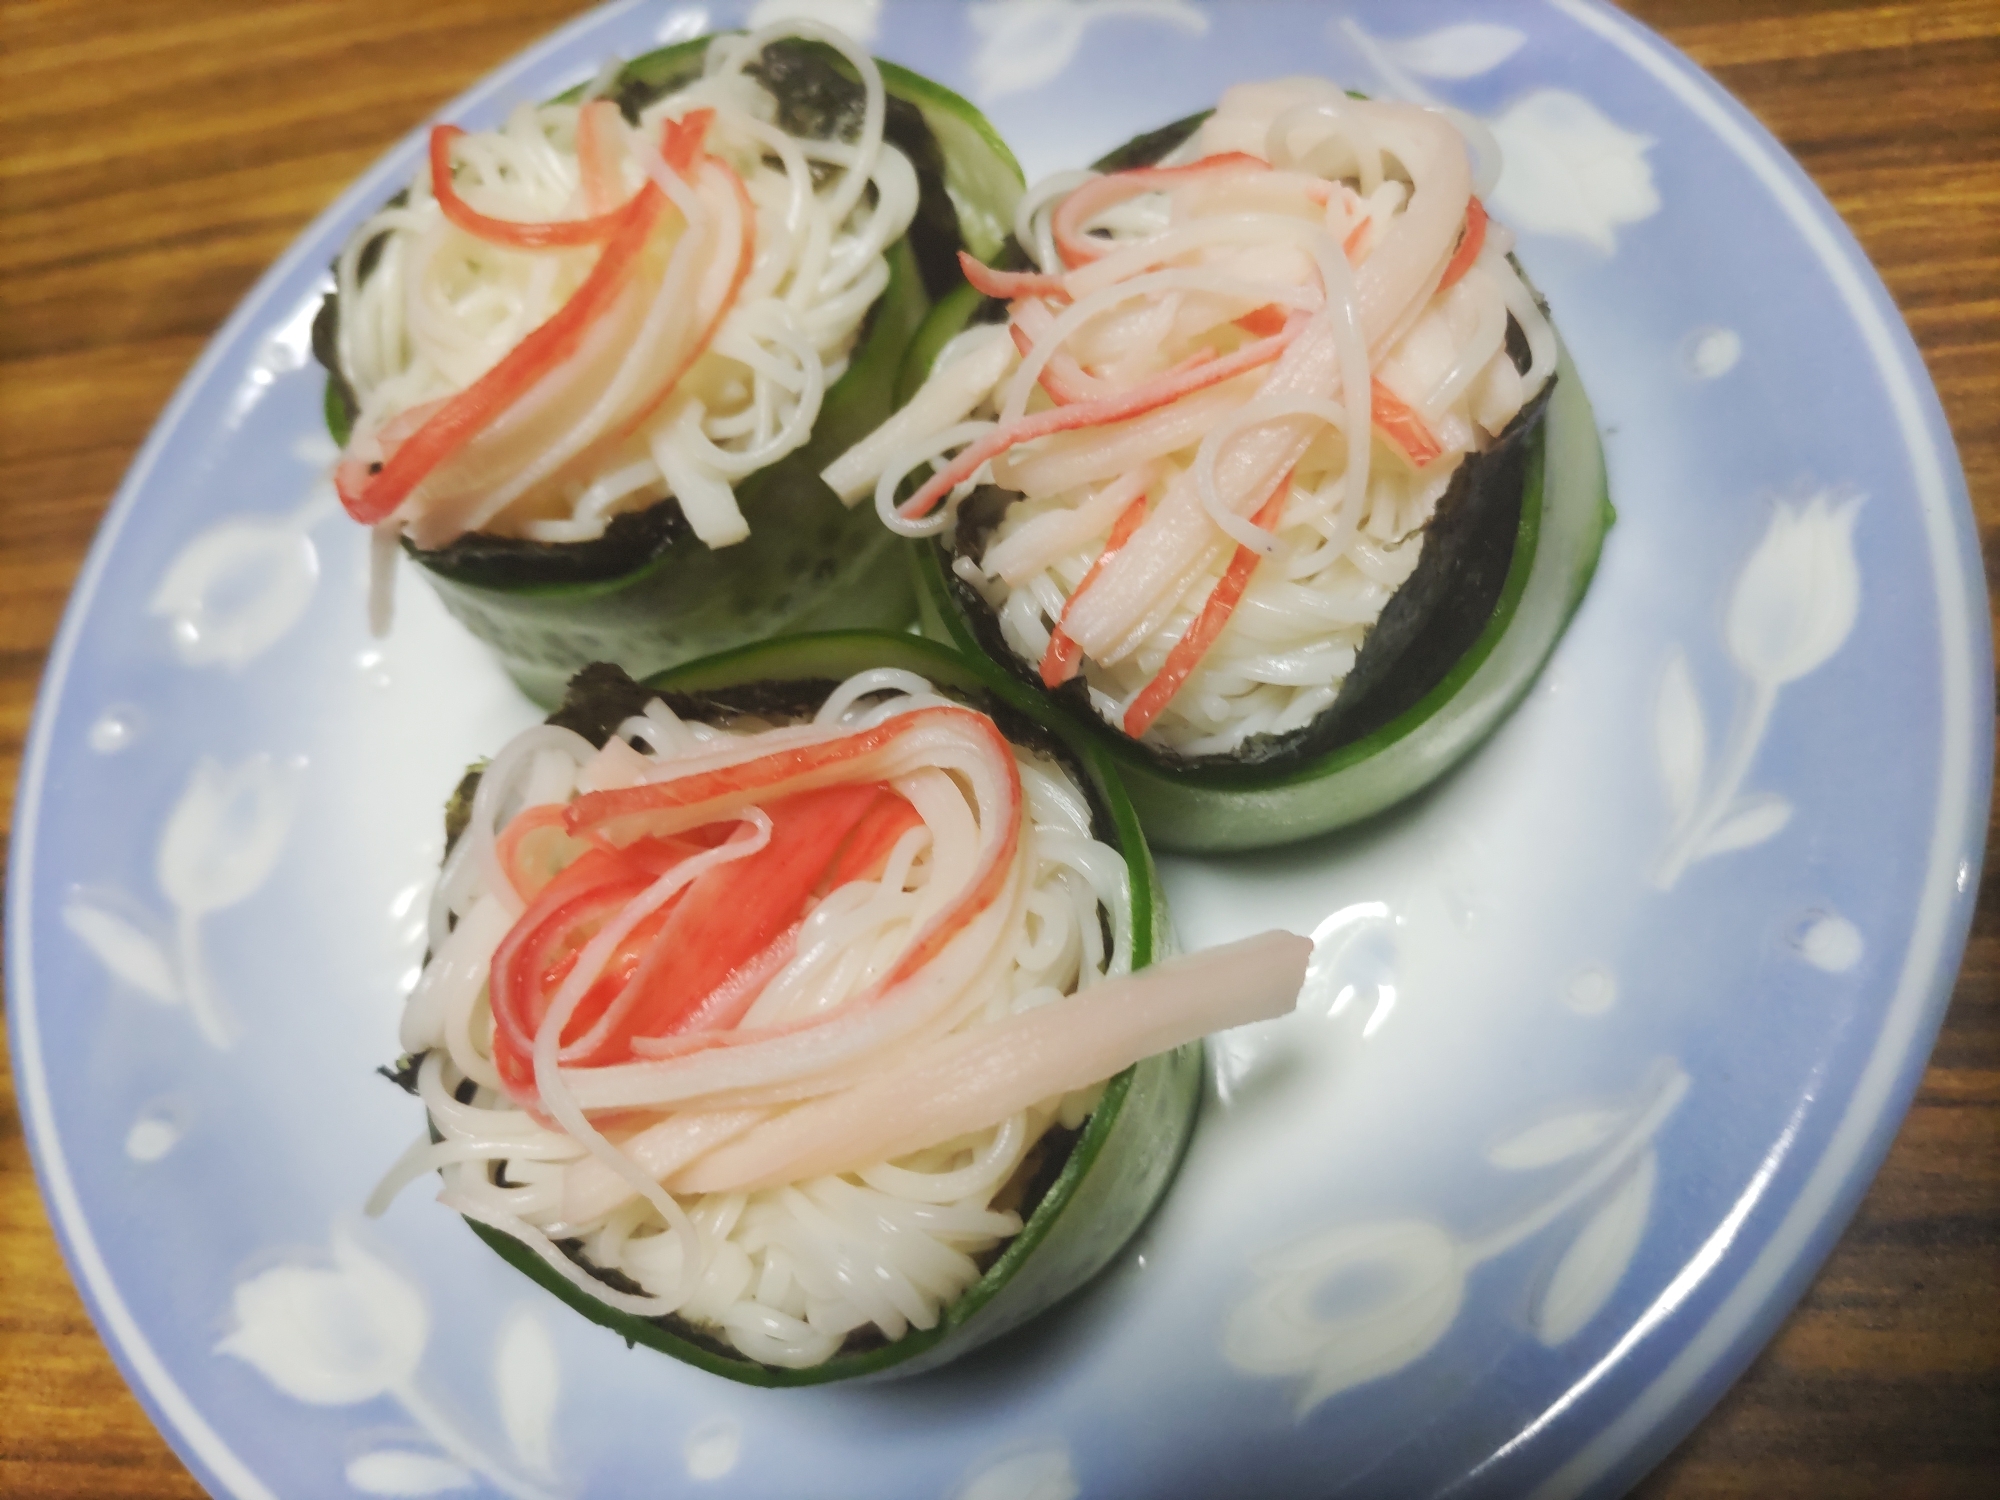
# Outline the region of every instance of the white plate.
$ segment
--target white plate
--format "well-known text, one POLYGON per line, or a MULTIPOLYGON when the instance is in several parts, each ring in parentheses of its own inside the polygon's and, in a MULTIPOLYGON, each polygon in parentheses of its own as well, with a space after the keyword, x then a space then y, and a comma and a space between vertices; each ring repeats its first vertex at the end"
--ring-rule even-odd
MULTIPOLYGON (((422 942, 418 898, 438 853, 438 805, 463 765, 532 716, 477 648, 407 579, 395 638, 371 644, 361 624, 363 540, 332 503, 306 332, 334 246, 412 167, 415 137, 348 193, 272 270, 209 349, 140 456, 99 537, 56 645, 22 783, 7 927, 16 1076, 54 1219, 101 1330, 163 1430, 216 1493, 682 1493, 892 1496, 1614 1494, 1668 1448, 1751 1358, 1827 1251, 1894 1133, 1940 1016, 1971 912, 1990 768, 1991 678, 1977 545, 1949 437, 1914 350, 1857 247, 1801 173, 1734 102, 1640 27, 1586 0, 1526 6, 1295 3, 845 4, 879 49, 980 99, 1036 175, 1205 104, 1228 82, 1310 68, 1372 92, 1447 102, 1487 119, 1511 155, 1494 210, 1515 226, 1599 407, 1620 515, 1592 593, 1540 687, 1492 745, 1432 795, 1364 833, 1261 856, 1166 865, 1184 943, 1196 947, 1278 921, 1320 939, 1301 1014, 1215 1046, 1213 1097, 1166 1209, 1089 1293, 995 1350, 907 1386, 781 1393, 746 1390, 637 1350, 566 1312, 414 1191, 372 1226, 356 1217, 370 1184, 418 1127, 411 1103, 375 1076, 422 942)), ((598 11, 531 51, 444 112, 473 123, 746 8, 654 3, 598 11)))

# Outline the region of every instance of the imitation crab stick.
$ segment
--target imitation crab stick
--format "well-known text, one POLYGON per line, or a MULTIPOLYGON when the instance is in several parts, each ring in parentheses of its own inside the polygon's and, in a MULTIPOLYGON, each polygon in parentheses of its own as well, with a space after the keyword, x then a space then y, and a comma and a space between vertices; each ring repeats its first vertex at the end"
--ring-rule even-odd
POLYGON ((1482 201, 1476 195, 1469 198, 1467 205, 1465 227, 1455 251, 1440 280, 1439 290, 1447 289, 1461 279, 1477 260, 1483 248, 1489 220, 1482 201))
MULTIPOLYGON (((574 354, 634 281, 654 231, 668 205, 665 194, 650 180, 610 218, 616 221, 586 279, 557 312, 522 339, 500 361, 459 394, 441 403, 411 435, 375 466, 349 458, 336 469, 336 487, 349 514, 369 525, 389 517, 428 475, 462 449, 574 354)), ((695 161, 709 113, 697 110, 682 120, 668 122, 663 153, 670 167, 684 174, 695 161)), ((440 183, 449 190, 448 167, 440 183)))
POLYGON ((1442 456, 1443 447, 1419 414, 1378 378, 1371 383, 1372 423, 1406 455, 1413 466, 1420 468, 1442 456))
POLYGON ((985 296, 1011 301, 1023 297, 1050 297, 1068 299, 1068 294, 1062 277, 1044 273, 1005 271, 987 266, 964 251, 958 253, 959 263, 968 283, 985 296))
MULTIPOLYGON (((1173 646, 1160 672, 1149 682, 1126 711, 1122 722, 1126 734, 1137 740, 1182 687, 1218 637, 1244 593, 1262 556, 1251 547, 1239 545, 1221 579, 1212 589, 1199 614, 1173 646)), ((1290 488, 1291 473, 1286 475, 1252 520, 1262 530, 1273 531, 1290 488)))
POLYGON ((669 1179, 676 1192, 742 1191, 866 1166, 992 1125, 1035 1102, 1088 1085, 1140 1060, 1225 1028, 1281 1016, 1295 1005, 1313 945, 1304 937, 1273 931, 1098 983, 1070 997, 914 1048, 867 1080, 754 1126, 669 1179))
POLYGON ((1265 172, 1272 170, 1269 162, 1241 151, 1214 154, 1194 163, 1176 167, 1146 167, 1108 174, 1085 183, 1067 195, 1051 217, 1050 224, 1055 243, 1066 264, 1075 268, 1102 257, 1116 247, 1091 240, 1084 231, 1089 222, 1109 209, 1136 196, 1218 173, 1265 172))
MULTIPOLYGON (((978 952, 999 930, 995 907, 1012 904, 1020 833, 1022 787, 1011 748, 986 716, 954 706, 916 709, 861 731, 803 742, 729 765, 626 789, 585 794, 569 804, 565 826, 603 858, 606 887, 629 900, 636 878, 620 866, 630 851, 648 848, 755 803, 767 808, 777 844, 785 798, 832 787, 866 791, 829 861, 821 860, 803 890, 814 891, 833 878, 875 865, 911 823, 876 795, 882 782, 925 766, 949 765, 969 790, 977 808, 978 846, 957 889, 916 932, 889 972, 832 1016, 750 1029, 732 1028, 717 1010, 703 1016, 705 1052, 581 1068, 569 1082, 583 1108, 615 1108, 625 1095, 693 1097, 770 1087, 831 1068, 925 1024, 954 993, 944 971, 930 972, 949 951, 978 952)), ((533 1040, 533 997, 568 975, 544 983, 518 964, 494 1004, 496 1021, 533 1040)), ((573 919, 567 949, 560 942, 561 915, 522 941, 547 975, 585 932, 573 919)), ((772 916, 759 933, 778 932, 776 915, 800 915, 799 881, 789 897, 771 899, 772 916)), ((573 917, 602 926, 606 902, 579 905, 573 917)), ((587 991, 596 1022, 615 997, 587 991)), ((624 967, 616 988, 638 973, 643 953, 624 967)), ((762 951, 746 938, 733 947, 748 958, 762 951)), ((663 938, 673 918, 667 915, 646 933, 663 938)), ((741 860, 746 883, 761 851, 741 860)), ((715 921, 737 920, 716 905, 715 921)))
POLYGON ((991 431, 962 451, 897 508, 902 516, 913 518, 925 516, 959 484, 972 476, 983 464, 1018 445, 1049 434, 1117 422, 1158 409, 1184 396, 1207 388, 1277 360, 1292 340, 1291 330, 1247 345, 1231 354, 1168 373, 1112 396, 1041 411, 991 431))
MULTIPOLYGON (((761 850, 709 869, 635 930, 571 1016, 562 1044, 601 1030, 605 1034, 566 1061, 587 1066, 627 1060, 635 1040, 733 1027, 769 976, 786 962, 809 896, 853 877, 849 870, 879 863, 882 836, 910 827, 908 804, 878 784, 828 786, 765 803, 772 834, 761 850), (867 823, 865 848, 849 849, 867 823)), ((567 977, 583 945, 611 914, 645 890, 666 866, 700 850, 675 840, 640 840, 618 851, 594 846, 550 883, 494 955, 492 975, 496 1067, 517 1098, 532 1100, 534 1037, 556 987, 567 977)))
POLYGON ((433 192, 445 217, 457 227, 488 243, 521 249, 550 249, 598 244, 610 238, 622 224, 621 216, 615 209, 579 219, 532 222, 493 218, 472 208, 458 192, 452 177, 451 144, 467 133, 453 125, 437 125, 431 132, 429 147, 433 192))

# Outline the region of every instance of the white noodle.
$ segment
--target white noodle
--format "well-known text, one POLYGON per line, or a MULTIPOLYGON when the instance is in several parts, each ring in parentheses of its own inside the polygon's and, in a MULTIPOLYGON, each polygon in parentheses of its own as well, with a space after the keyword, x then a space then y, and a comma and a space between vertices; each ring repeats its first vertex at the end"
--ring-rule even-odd
MULTIPOLYGON (((758 809, 744 811, 762 832, 683 862, 594 935, 552 1000, 535 1039, 535 1077, 552 1129, 507 1099, 493 1062, 483 963, 523 907, 493 851, 495 834, 523 809, 591 787, 676 779, 788 746, 854 733, 948 700, 918 674, 885 667, 838 684, 809 724, 720 728, 682 720, 656 699, 600 751, 567 730, 528 729, 490 762, 440 884, 453 888, 438 910, 457 924, 441 933, 405 1018, 405 1045, 424 1052, 416 1087, 442 1140, 413 1145, 369 1200, 376 1213, 410 1180, 438 1170, 447 1206, 519 1239, 562 1275, 608 1305, 645 1317, 677 1311, 751 1357, 778 1366, 810 1366, 836 1353, 849 1331, 872 1325, 887 1339, 934 1325, 1022 1221, 990 1204, 1054 1123, 1077 1129, 1096 1100, 1096 1088, 1042 1103, 984 1130, 855 1172, 746 1193, 678 1194, 669 1185, 688 1152, 670 1145, 682 1115, 658 1111, 656 1129, 610 1141, 579 1110, 572 1060, 616 1024, 616 1003, 579 1039, 560 1041, 567 1018, 622 935, 703 868, 757 848, 771 825, 758 809), (614 1292, 588 1268, 620 1271, 642 1291, 614 1292)), ((1132 969, 1132 903, 1124 859, 1093 836, 1091 802, 1059 763, 1016 749, 1022 808, 1015 880, 989 910, 996 938, 951 983, 956 995, 922 1036, 996 1019, 1132 969)), ((977 765, 935 745, 891 781, 923 819, 896 842, 879 876, 831 890, 805 917, 789 962, 767 982, 740 1025, 778 1023, 837 1009, 886 975, 923 927, 971 878, 980 839, 977 765)), ((759 1107, 700 1117, 710 1145, 730 1137, 769 1112, 759 1107)))

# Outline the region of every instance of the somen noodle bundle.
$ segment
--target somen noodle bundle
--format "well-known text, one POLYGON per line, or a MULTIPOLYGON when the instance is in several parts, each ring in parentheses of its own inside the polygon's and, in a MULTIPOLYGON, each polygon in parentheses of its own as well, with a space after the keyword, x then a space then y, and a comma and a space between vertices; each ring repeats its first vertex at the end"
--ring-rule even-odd
MULTIPOLYGON (((441 1201, 511 1242, 604 1316, 649 1321, 696 1348, 765 1367, 810 1371, 944 1326, 1027 1221, 1083 1181, 1068 1215, 1087 1219, 1094 1191, 1125 1217, 1089 1249, 1096 1266, 1138 1222, 1114 1168, 1093 1178, 1074 1162, 1111 1078, 1213 1030, 1290 1009, 1308 945, 1283 933, 1134 972, 1153 951, 1152 895, 1135 914, 1134 876, 1150 869, 1105 813, 1103 788, 1059 741, 1024 719, 1009 733, 960 687, 950 656, 906 638, 831 637, 899 664, 709 696, 643 691, 609 668, 583 674, 564 713, 516 738, 480 772, 433 903, 433 953, 406 1008, 401 1039, 432 1126, 378 1192, 378 1203, 424 1171, 443 1174, 441 1201)), ((1193 1102, 1190 1074, 1160 1115, 1169 1140, 1148 1142, 1139 1214, 1165 1184, 1193 1102)))
POLYGON ((1425 108, 1353 98, 1325 80, 1293 78, 1230 88, 1212 113, 1141 139, 1098 171, 1057 173, 1020 200, 1014 253, 1001 268, 964 258, 969 282, 987 301, 940 309, 918 341, 930 376, 900 412, 824 472, 838 493, 872 498, 893 531, 936 539, 957 630, 1166 767, 1297 765, 1377 729, 1443 679, 1498 606, 1522 511, 1526 464, 1553 389, 1561 350, 1543 307, 1509 256, 1513 237, 1482 206, 1499 163, 1490 139, 1475 153, 1453 119, 1425 108), (1450 648, 1411 649, 1441 615, 1463 619, 1450 648))

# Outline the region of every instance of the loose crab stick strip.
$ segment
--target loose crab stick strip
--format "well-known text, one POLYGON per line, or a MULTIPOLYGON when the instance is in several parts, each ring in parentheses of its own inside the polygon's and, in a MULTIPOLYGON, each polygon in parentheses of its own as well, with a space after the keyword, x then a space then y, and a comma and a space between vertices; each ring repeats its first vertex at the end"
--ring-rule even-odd
MULTIPOLYGON (((1261 556, 1254 549, 1239 544, 1224 573, 1210 593, 1199 614, 1171 650, 1160 672, 1141 691, 1123 716, 1125 734, 1138 740, 1181 688, 1218 637, 1244 592, 1261 556)), ((1253 523, 1263 530, 1273 530, 1290 488, 1291 476, 1289 471, 1253 518, 1253 523)))
POLYGON ((962 250, 958 254, 959 263, 968 283, 985 296, 1011 301, 1032 297, 1053 297, 1067 300, 1069 295, 1062 276, 1032 272, 1003 271, 987 266, 962 250))
POLYGON ((580 178, 586 202, 596 213, 613 209, 622 195, 622 180, 611 145, 606 136, 621 129, 622 123, 616 103, 602 98, 589 101, 579 109, 575 135, 580 178))
MULTIPOLYGON (((1073 357, 1058 351, 1045 362, 1038 376, 1038 383, 1057 405, 1070 405, 1102 397, 1111 387, 1087 374, 1073 357)), ((1009 324, 1010 336, 1023 357, 1031 354, 1034 339, 1020 320, 1009 324)))
MULTIPOLYGON (((1074 357, 1058 348, 1044 363, 1037 381, 1056 404, 1067 405, 1119 395, 1120 387, 1111 381, 1089 374, 1074 357)), ((1009 331, 1019 352, 1025 357, 1032 354, 1036 342, 1050 334, 1056 319, 1044 303, 1027 299, 1016 305, 1009 331)), ((1201 348, 1163 373, 1170 375, 1201 367, 1217 357, 1215 350, 1201 348)), ((1266 336, 1282 332, 1286 322, 1281 312, 1276 325, 1257 331, 1266 336)))
MULTIPOLYGON (((462 230, 488 243, 520 249, 553 249, 597 244, 609 239, 621 226, 621 215, 615 209, 578 219, 534 222, 493 218, 472 208, 457 191, 453 181, 450 147, 467 132, 454 125, 437 125, 430 134, 429 151, 433 192, 445 218, 462 230)), ((578 138, 580 159, 585 132, 580 120, 578 138)), ((586 182, 593 180, 586 169, 586 182)))
MULTIPOLYGON (((1070 604, 1091 586, 1109 559, 1123 547, 1146 517, 1146 496, 1142 493, 1129 504, 1114 525, 1103 550, 1090 566, 1065 604, 1063 614, 1066 619, 1070 604)), ((1081 657, 1080 647, 1064 632, 1060 619, 1051 632, 1050 643, 1040 668, 1041 680, 1052 690, 1076 675, 1081 657)))
POLYGON ((1477 260, 1483 248, 1489 220, 1482 201, 1476 195, 1469 198, 1466 209, 1465 228, 1457 247, 1440 280, 1439 291, 1447 289, 1461 279, 1477 260))
POLYGON ((1033 1103, 1086 1086, 1134 1063, 1218 1030, 1284 1015, 1295 1005, 1313 946, 1308 939, 1284 932, 1268 932, 1096 984, 1061 1000, 911 1049, 864 1081, 753 1126, 669 1179, 676 1192, 744 1191, 867 1166, 990 1126, 1033 1103))
POLYGON ((897 508, 907 518, 922 517, 987 462, 1018 445, 1049 434, 1120 421, 1143 414, 1278 359, 1296 335, 1290 331, 1247 345, 1231 354, 1169 373, 1115 395, 1038 412, 989 432, 962 451, 897 508))
POLYGON ((1373 424, 1408 457, 1413 466, 1420 468, 1441 456, 1444 448, 1419 414, 1377 377, 1371 385, 1373 424))

